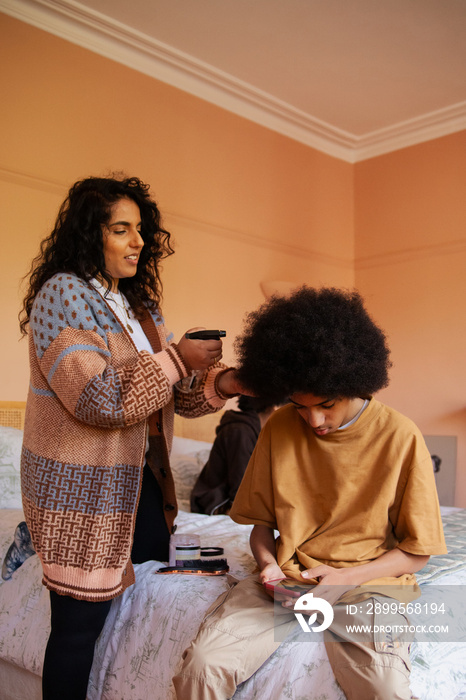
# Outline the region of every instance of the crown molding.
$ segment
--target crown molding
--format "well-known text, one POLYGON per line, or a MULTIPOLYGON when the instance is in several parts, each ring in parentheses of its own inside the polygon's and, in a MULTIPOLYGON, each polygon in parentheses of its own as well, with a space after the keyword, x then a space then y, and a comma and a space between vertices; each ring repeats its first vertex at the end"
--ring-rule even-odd
POLYGON ((13 17, 191 94, 256 123, 343 161, 353 163, 466 129, 466 101, 362 136, 357 136, 326 123, 216 68, 73 0, 0 0, 0 10, 13 17))
POLYGON ((370 158, 441 137, 466 129, 466 101, 448 107, 425 114, 421 117, 401 122, 392 126, 369 133, 355 140, 355 162, 366 160, 370 158))
POLYGON ((173 48, 73 0, 0 0, 0 10, 22 21, 191 94, 247 119, 337 158, 347 161, 352 161, 352 135, 332 127, 261 90, 187 54, 173 48))

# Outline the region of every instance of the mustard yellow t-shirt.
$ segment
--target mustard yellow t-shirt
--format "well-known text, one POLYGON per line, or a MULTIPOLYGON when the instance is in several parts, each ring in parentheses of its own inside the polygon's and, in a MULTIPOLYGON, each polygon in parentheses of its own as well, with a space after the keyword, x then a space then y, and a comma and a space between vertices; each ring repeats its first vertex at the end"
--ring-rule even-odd
POLYGON ((370 562, 397 546, 408 553, 420 555, 442 554, 446 551, 431 458, 421 433, 412 421, 372 398, 366 409, 355 423, 344 429, 321 437, 316 436, 292 405, 288 405, 275 412, 263 428, 230 513, 233 520, 239 523, 261 524, 279 531, 280 535, 276 543, 278 564, 286 576, 300 579, 300 571, 322 563, 337 567, 347 567, 370 562))

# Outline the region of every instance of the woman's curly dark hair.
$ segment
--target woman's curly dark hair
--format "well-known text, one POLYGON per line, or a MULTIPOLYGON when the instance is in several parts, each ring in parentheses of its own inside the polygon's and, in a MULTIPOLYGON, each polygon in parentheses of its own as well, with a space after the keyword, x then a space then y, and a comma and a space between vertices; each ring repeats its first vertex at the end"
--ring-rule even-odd
POLYGON ((120 280, 119 289, 124 293, 137 316, 141 317, 146 307, 154 309, 160 305, 162 293, 159 262, 174 252, 170 242, 170 233, 161 227, 161 216, 156 204, 149 194, 149 186, 135 177, 112 177, 104 178, 90 177, 75 183, 70 189, 67 197, 61 206, 52 233, 41 243, 40 252, 33 261, 28 276, 29 284, 20 315, 20 331, 25 334, 35 296, 46 281, 56 273, 62 272, 75 274, 86 281, 96 277, 103 278, 111 288, 111 279, 105 268, 102 227, 109 222, 112 204, 123 198, 129 198, 138 205, 141 216, 141 233, 144 243, 135 275, 120 280))
POLYGON ((277 403, 296 393, 308 393, 327 398, 340 397, 344 398, 367 397, 388 384, 389 352, 384 333, 375 324, 368 314, 358 293, 330 288, 315 289, 304 286, 288 297, 273 297, 258 309, 247 316, 244 333, 235 340, 235 348, 238 356, 237 377, 243 385, 262 398, 277 403))

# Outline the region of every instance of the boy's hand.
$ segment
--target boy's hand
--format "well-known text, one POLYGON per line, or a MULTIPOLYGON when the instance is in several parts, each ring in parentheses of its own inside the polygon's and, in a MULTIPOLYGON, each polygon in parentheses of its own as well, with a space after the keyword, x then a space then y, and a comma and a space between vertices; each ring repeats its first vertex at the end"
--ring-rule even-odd
POLYGON ((332 584, 341 585, 339 584, 347 578, 349 583, 351 572, 351 568, 337 568, 322 564, 306 570, 301 573, 302 577, 307 580, 314 579, 320 584, 325 583, 330 585, 332 584))
POLYGON ((264 584, 266 581, 279 580, 286 578, 286 577, 280 568, 277 563, 270 563, 265 566, 261 571, 259 576, 262 584, 264 584))
POLYGON ((318 582, 314 590, 315 595, 326 600, 332 605, 336 603, 347 591, 355 588, 358 584, 354 582, 354 571, 353 567, 345 568, 337 568, 326 565, 320 565, 304 571, 300 575, 309 582, 312 578, 318 582))
MULTIPOLYGON (((278 581, 286 578, 286 577, 280 568, 277 563, 270 563, 262 569, 259 576, 262 584, 264 584, 268 581, 278 581)), ((267 593, 275 602, 284 604, 289 598, 285 595, 277 591, 272 591, 266 588, 267 593)))

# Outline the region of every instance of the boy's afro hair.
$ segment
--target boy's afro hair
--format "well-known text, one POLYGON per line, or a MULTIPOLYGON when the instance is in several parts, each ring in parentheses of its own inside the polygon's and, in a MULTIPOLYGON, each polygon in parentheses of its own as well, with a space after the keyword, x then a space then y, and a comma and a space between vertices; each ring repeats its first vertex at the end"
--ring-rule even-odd
POLYGON ((271 402, 281 402, 295 393, 311 393, 318 397, 368 397, 388 384, 389 352, 384 333, 377 327, 368 314, 358 293, 330 288, 313 289, 304 285, 288 297, 275 296, 247 316, 243 334, 236 339, 235 344, 238 359, 237 374, 239 381, 256 395, 271 402))

